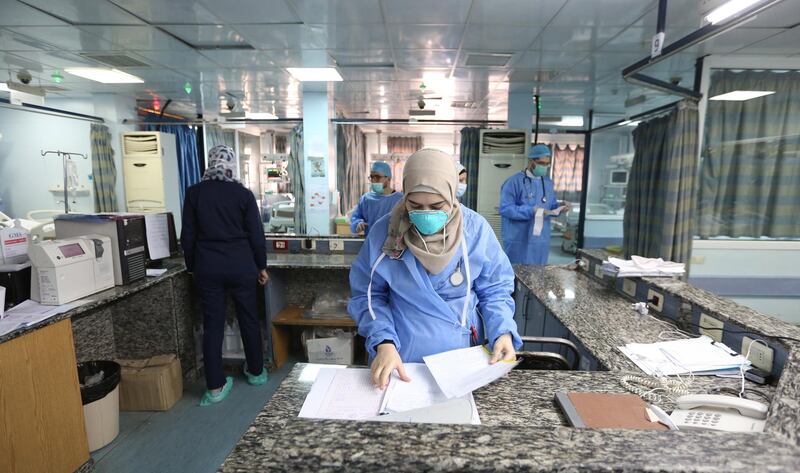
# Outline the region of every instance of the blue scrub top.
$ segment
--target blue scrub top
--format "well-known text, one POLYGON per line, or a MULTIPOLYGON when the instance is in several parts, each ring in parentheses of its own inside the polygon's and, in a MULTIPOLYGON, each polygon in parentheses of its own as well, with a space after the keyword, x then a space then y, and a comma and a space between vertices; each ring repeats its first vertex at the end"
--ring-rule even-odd
POLYGON ((402 198, 403 194, 399 192, 395 192, 389 195, 377 194, 370 192, 363 195, 360 200, 351 217, 351 231, 356 234, 356 229, 359 223, 364 222, 368 224, 365 235, 368 235, 371 228, 381 217, 390 213, 393 208, 402 198))
POLYGON ((461 317, 466 297, 466 273, 463 250, 459 250, 442 273, 431 275, 408 249, 398 259, 384 258, 375 269, 372 279, 372 307, 377 319, 373 320, 369 312, 367 292, 373 266, 380 255, 388 232, 389 217, 384 217, 375 223, 350 271, 351 299, 348 306, 348 312, 358 325, 358 331, 366 340, 366 348, 371 362, 376 354, 376 346, 386 340, 392 341, 398 349, 403 362, 422 362, 424 356, 472 346, 471 326, 477 331, 479 344, 487 340, 491 348, 496 338, 506 333, 511 333, 515 348, 520 349, 522 345, 513 316, 515 305, 512 295, 514 288, 514 274, 510 263, 503 253, 490 225, 482 216, 462 206, 464 236, 470 265, 470 281, 472 286, 465 327, 461 325, 461 317), (465 281, 457 286, 453 286, 450 277, 459 268, 465 281))
POLYGON ((513 175, 506 180, 501 188, 499 212, 502 217, 502 227, 503 248, 512 264, 531 264, 542 265, 546 264, 549 254, 551 226, 550 221, 551 217, 545 215, 541 234, 537 236, 533 235, 534 219, 536 208, 542 208, 552 210, 558 207, 552 180, 548 177, 531 177, 523 171, 513 175))

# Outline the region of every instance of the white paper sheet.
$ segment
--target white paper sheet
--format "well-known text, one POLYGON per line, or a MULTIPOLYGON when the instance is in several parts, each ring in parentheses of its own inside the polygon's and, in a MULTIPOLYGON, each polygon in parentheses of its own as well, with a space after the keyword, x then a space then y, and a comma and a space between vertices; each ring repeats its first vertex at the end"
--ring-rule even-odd
POLYGON ((404 364, 407 375, 411 378, 410 382, 402 381, 394 371, 392 375, 380 410, 382 413, 406 411, 430 406, 447 401, 447 397, 440 389, 427 366, 421 363, 408 363, 404 364))
POLYGON ((166 214, 145 214, 145 220, 146 234, 149 257, 152 260, 156 260, 166 258, 170 256, 169 243, 169 233, 168 218, 166 214))
POLYGON ((6 288, 1 286, 0 287, 0 319, 4 318, 5 314, 4 307, 5 309, 5 304, 6 288))
POLYGON ((535 211, 534 219, 533 232, 532 230, 534 236, 540 236, 542 232, 544 223, 544 208, 536 208, 535 211))
POLYGON ((443 393, 449 398, 460 397, 488 384, 505 375, 519 363, 515 361, 511 362, 500 361, 490 366, 489 362, 491 355, 483 345, 469 348, 459 349, 423 357, 424 361, 443 393))
POLYGON ((726 345, 715 343, 707 335, 696 338, 646 344, 631 343, 618 348, 641 369, 650 376, 666 376, 692 373, 696 375, 709 374, 728 371, 744 365, 746 369, 750 367, 750 361, 732 351, 726 345))
POLYGON ((307 397, 298 416, 305 418, 355 420, 365 419, 377 416, 384 396, 384 391, 374 387, 371 383, 370 369, 336 369, 322 368, 319 372, 310 392, 307 397))
POLYGON ((146 276, 151 277, 158 277, 166 273, 168 269, 146 269, 146 276))
POLYGON ((26 326, 34 324, 46 319, 73 309, 89 302, 91 300, 85 299, 58 306, 51 306, 43 305, 31 300, 27 300, 8 310, 4 318, 0 319, 0 336, 26 326))

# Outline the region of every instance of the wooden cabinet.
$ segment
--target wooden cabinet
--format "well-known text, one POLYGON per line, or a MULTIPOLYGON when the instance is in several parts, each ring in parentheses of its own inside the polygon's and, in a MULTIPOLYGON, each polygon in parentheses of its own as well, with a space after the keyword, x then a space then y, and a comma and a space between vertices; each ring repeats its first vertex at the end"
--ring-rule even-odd
POLYGON ((0 471, 9 473, 46 472, 73 472, 90 459, 76 367, 76 360, 70 321, 64 320, 0 344, 0 471))

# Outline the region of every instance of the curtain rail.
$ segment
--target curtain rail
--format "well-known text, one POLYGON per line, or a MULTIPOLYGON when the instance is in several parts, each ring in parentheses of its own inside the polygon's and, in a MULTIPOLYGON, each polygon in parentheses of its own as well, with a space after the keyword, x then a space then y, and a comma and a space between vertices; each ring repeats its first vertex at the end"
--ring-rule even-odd
POLYGON ((98 123, 105 123, 104 119, 100 117, 73 112, 42 106, 30 104, 16 105, 9 102, 4 99, 0 99, 0 108, 5 108, 15 110, 67 118, 98 123))

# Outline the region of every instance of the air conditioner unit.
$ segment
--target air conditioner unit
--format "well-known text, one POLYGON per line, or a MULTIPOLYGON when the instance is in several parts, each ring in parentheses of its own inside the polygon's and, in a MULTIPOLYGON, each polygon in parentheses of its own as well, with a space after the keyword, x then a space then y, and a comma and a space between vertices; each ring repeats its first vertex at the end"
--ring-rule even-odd
POLYGON ((499 212, 500 189, 505 180, 515 173, 523 170, 527 163, 527 156, 530 139, 529 132, 523 129, 488 129, 480 131, 477 200, 477 212, 486 218, 492 227, 498 239, 502 243, 501 223, 502 219, 499 212))
POLYGON ((169 212, 173 214, 177 233, 180 234, 181 224, 180 182, 175 135, 168 133, 147 131, 149 132, 122 132, 123 170, 127 211, 135 213, 169 212))

